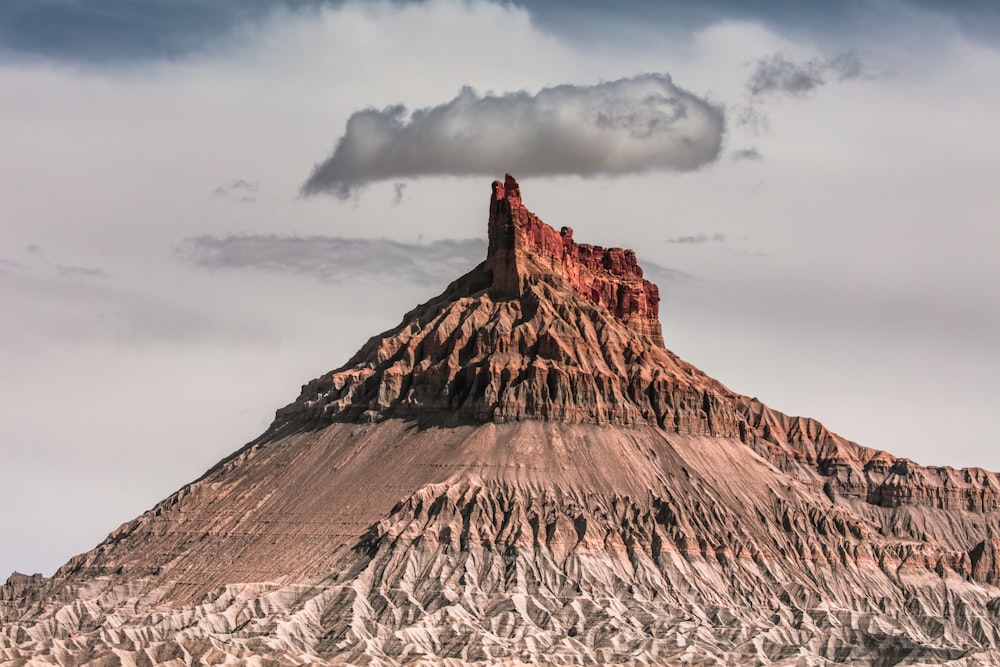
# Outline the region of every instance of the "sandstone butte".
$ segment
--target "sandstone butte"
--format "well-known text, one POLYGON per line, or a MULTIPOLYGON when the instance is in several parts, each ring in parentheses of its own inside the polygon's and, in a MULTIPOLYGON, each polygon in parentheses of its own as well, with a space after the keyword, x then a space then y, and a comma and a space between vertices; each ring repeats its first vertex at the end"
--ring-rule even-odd
POLYGON ((730 390, 665 349, 658 318, 659 295, 628 250, 578 244, 566 226, 557 232, 524 208, 516 181, 494 182, 489 211, 489 251, 485 262, 406 315, 399 326, 371 339, 345 366, 308 383, 265 433, 50 577, 14 574, 0 590, 0 664, 13 665, 330 664, 334 665, 587 664, 712 665, 1000 665, 1000 478, 984 470, 926 467, 847 441, 810 418, 790 417, 730 390))

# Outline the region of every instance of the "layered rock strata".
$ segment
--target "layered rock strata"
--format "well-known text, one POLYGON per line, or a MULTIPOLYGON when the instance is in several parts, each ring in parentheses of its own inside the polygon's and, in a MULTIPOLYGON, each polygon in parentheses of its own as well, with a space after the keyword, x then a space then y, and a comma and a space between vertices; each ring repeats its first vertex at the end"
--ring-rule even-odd
POLYGON ((604 307, 630 328, 648 337, 660 346, 664 347, 658 315, 660 298, 657 286, 644 279, 633 249, 609 248, 574 242, 572 228, 565 226, 558 231, 546 224, 523 205, 518 182, 508 173, 504 182, 494 181, 490 208, 488 233, 489 249, 485 265, 492 275, 492 283, 495 293, 508 297, 520 297, 537 280, 564 281, 566 285, 591 302, 604 307))
POLYGON ((629 251, 576 244, 569 229, 557 233, 524 208, 515 180, 492 186, 488 259, 391 330, 370 340, 345 366, 305 385, 299 399, 281 410, 266 433, 47 578, 14 574, 0 590, 0 664, 120 665, 469 664, 856 665, 997 665, 1000 658, 1000 478, 986 470, 923 466, 846 440, 812 419, 788 416, 730 390, 665 349, 656 319, 659 299, 629 251))
POLYGON ((651 427, 626 428, 538 421, 438 429, 390 419, 377 424, 333 424, 322 431, 255 445, 134 522, 125 525, 94 551, 73 560, 51 580, 12 579, 0 597, 0 662, 14 664, 219 664, 504 664, 905 665, 988 665, 1000 658, 1000 592, 994 584, 996 515, 880 507, 824 494, 818 473, 803 467, 785 475, 736 440, 667 433, 651 427))
POLYGON ((572 423, 651 424, 683 432, 738 435, 740 418, 719 398, 733 395, 724 387, 678 359, 664 347, 658 315, 659 291, 644 276, 632 250, 575 243, 568 226, 557 232, 523 206, 518 183, 508 174, 504 183, 494 181, 489 213, 489 249, 486 261, 451 285, 442 295, 407 314, 399 327, 370 340, 347 365, 306 385, 298 401, 279 412, 273 429, 309 427, 332 421, 400 417, 463 419, 477 423, 540 419, 572 423))

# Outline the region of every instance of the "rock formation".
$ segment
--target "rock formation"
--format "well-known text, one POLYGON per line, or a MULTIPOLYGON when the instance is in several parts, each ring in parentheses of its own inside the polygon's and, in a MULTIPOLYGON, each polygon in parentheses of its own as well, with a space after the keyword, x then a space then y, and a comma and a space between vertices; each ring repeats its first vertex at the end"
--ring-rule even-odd
POLYGON ((484 263, 405 316, 400 326, 371 339, 346 365, 306 384, 297 400, 279 411, 267 432, 149 511, 119 528, 93 550, 72 559, 51 578, 14 574, 0 590, 0 664, 399 664, 1000 665, 1000 477, 984 470, 925 467, 848 441, 811 419, 787 416, 730 390, 665 349, 658 320, 659 295, 628 250, 576 244, 568 227, 557 232, 525 209, 515 180, 494 183, 489 212, 489 253, 484 263))
POLYGON ((530 282, 558 277, 583 297, 606 308, 629 327, 663 345, 658 315, 659 294, 657 286, 644 279, 642 269, 638 265, 634 251, 621 248, 606 248, 573 242, 573 229, 563 226, 558 233, 523 206, 518 183, 508 174, 504 182, 494 181, 490 210, 488 234, 490 246, 486 268, 492 273, 492 286, 495 294, 518 298, 530 282))

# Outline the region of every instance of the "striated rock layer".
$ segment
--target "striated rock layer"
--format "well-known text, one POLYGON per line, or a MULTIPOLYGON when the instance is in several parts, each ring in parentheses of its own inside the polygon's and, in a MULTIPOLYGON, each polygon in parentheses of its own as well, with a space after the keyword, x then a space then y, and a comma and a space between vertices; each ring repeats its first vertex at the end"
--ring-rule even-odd
POLYGON ((13 575, 0 590, 0 664, 222 664, 400 664, 997 665, 1000 657, 1000 478, 984 470, 925 467, 842 439, 811 419, 789 417, 733 392, 665 350, 659 329, 657 288, 645 281, 631 251, 576 244, 568 227, 557 233, 524 208, 514 179, 492 186, 488 259, 437 297, 407 314, 400 326, 370 340, 345 366, 305 385, 299 399, 279 411, 266 433, 50 577, 13 575))
POLYGON ((574 242, 572 228, 563 226, 558 233, 523 206, 518 183, 508 174, 504 182, 494 181, 489 220, 489 251, 485 269, 491 272, 493 293, 509 297, 520 297, 532 281, 559 279, 558 286, 571 288, 590 301, 604 307, 630 328, 650 338, 660 346, 664 347, 658 316, 659 293, 657 286, 644 279, 633 250, 620 248, 607 248, 574 242))

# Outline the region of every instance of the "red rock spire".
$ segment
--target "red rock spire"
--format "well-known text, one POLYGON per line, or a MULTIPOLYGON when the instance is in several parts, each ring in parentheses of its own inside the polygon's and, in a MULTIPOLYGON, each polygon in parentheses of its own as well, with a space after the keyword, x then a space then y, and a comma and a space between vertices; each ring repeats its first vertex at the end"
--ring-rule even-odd
POLYGON ((542 221, 523 205, 519 185, 512 175, 507 174, 503 182, 494 181, 490 205, 488 266, 493 274, 493 289, 499 294, 510 297, 521 296, 526 281, 556 277, 565 280, 571 288, 592 302, 606 308, 631 328, 651 338, 662 347, 663 341, 658 317, 659 293, 656 285, 644 279, 633 249, 609 248, 574 242, 572 227, 563 227, 558 231, 542 221))

